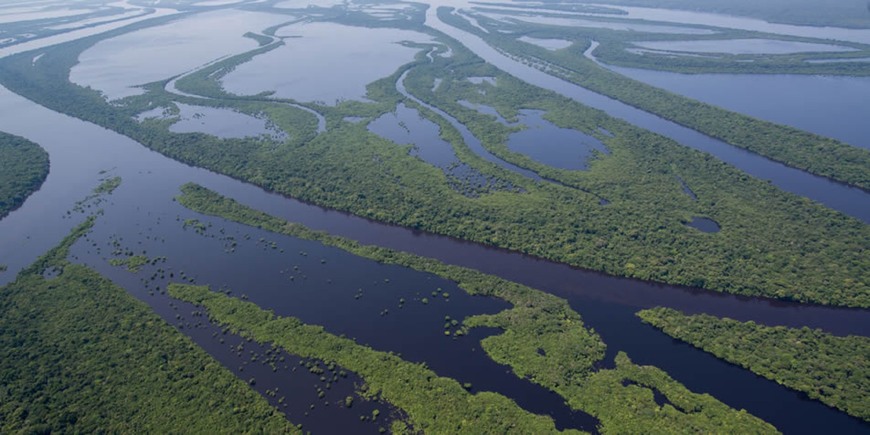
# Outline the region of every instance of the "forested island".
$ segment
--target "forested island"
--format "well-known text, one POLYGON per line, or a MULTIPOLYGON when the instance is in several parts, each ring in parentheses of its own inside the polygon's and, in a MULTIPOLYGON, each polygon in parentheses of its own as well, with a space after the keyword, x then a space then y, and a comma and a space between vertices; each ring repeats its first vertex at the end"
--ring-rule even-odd
POLYGON ((49 161, 48 154, 38 145, 23 138, 0 132, 0 220, 21 205, 30 194, 38 190, 48 175, 49 171, 49 161))
MULTIPOLYGON (((858 253, 870 236, 865 224, 775 188, 717 160, 552 93, 516 80, 484 63, 458 43, 451 46, 451 57, 418 55, 418 61, 368 86, 369 105, 350 100, 334 106, 308 105, 326 116, 328 130, 317 134, 316 119, 307 112, 266 96, 241 97, 227 95, 216 83, 225 72, 273 47, 268 45, 218 62, 179 80, 184 90, 207 93, 207 100, 175 95, 165 91, 166 81, 146 86, 147 92, 110 105, 98 92, 71 83, 67 77, 79 54, 105 36, 101 35, 48 49, 36 65, 25 55, 0 60, 3 84, 47 106, 118 131, 166 155, 189 164, 209 168, 287 195, 377 220, 493 245, 612 274, 736 293, 836 305, 870 307, 867 283, 849 278, 866 274, 869 261, 858 253), (461 159, 484 175, 516 189, 493 189, 481 196, 459 192, 443 172, 408 154, 408 150, 370 132, 363 123, 343 122, 347 116, 375 117, 393 110, 399 102, 415 105, 397 90, 397 82, 408 71, 406 87, 420 98, 456 116, 494 155, 556 182, 538 183, 477 156, 452 124, 424 108, 421 112, 442 128, 441 133, 461 159), (593 159, 588 171, 565 171, 546 166, 506 149, 504 142, 513 129, 454 101, 458 94, 492 106, 511 118, 519 107, 542 109, 557 126, 577 129, 602 140, 613 152, 593 159), (199 133, 173 133, 168 120, 154 119, 139 123, 133 117, 149 108, 172 105, 174 100, 269 115, 279 127, 296 133, 281 145, 258 138, 226 139, 199 133), (685 225, 694 216, 709 216, 724 228, 715 235, 701 234, 685 225), (501 86, 469 83, 468 77, 494 77, 501 86), (681 192, 680 178, 704 201, 697 201, 681 192), (825 283, 829 278, 842 284, 833 293, 825 283), (435 78, 442 80, 438 93, 430 92, 435 78), (679 252, 705 252, 705 256, 683 255, 679 252), (648 174, 640 180, 632 175, 637 173, 648 174)), ((342 17, 355 24, 376 27, 385 24, 342 17)), ((824 162, 827 154, 821 151, 809 154, 815 162, 824 162)))
POLYGON ((821 10, 820 0, 719 0, 698 5, 688 0, 607 0, 603 3, 448 2, 131 0, 121 3, 45 1, 0 6, 0 234, 0 432, 388 433, 861 433, 870 425, 870 322, 870 147, 858 113, 870 106, 858 96, 870 88, 870 11, 863 0, 846 0, 821 10), (782 119, 668 84, 696 78, 720 91, 744 78, 778 85, 735 100, 772 104, 782 119), (820 86, 805 99, 828 113, 782 109, 804 96, 799 85, 820 86))
POLYGON ((870 399, 868 395, 870 376, 868 361, 870 354, 870 339, 862 336, 838 337, 818 330, 763 326, 752 322, 742 322, 705 315, 688 316, 672 309, 661 308, 639 312, 637 316, 675 338, 685 341, 730 362, 741 366, 769 379, 805 393, 810 397, 870 422, 870 399))
POLYGON ((183 428, 196 432, 240 432, 298 433, 297 429, 263 399, 205 352, 124 290, 86 267, 70 263, 67 259, 70 247, 88 233, 95 220, 91 217, 75 229, 63 242, 21 273, 14 282, 0 289, 0 373, 4 380, 0 393, 0 431, 10 433, 87 432, 171 432, 183 428))
MULTIPOLYGON (((472 270, 443 264, 437 261, 373 246, 363 246, 353 241, 308 229, 249 208, 195 184, 183 185, 179 203, 199 212, 302 238, 316 240, 383 263, 398 264, 454 280, 469 294, 491 296, 509 301, 515 307, 494 315, 475 316, 464 320, 460 332, 476 327, 494 327, 504 331, 483 340, 483 348, 495 361, 510 366, 518 377, 528 379, 561 395, 572 408, 587 412, 600 420, 599 430, 623 433, 645 430, 669 432, 691 427, 693 431, 725 431, 732 430, 768 433, 776 430, 754 417, 731 409, 709 396, 692 393, 657 368, 633 364, 624 352, 617 355, 613 369, 593 369, 603 357, 606 346, 596 334, 585 327, 579 316, 563 300, 539 291, 472 270), (661 394, 667 398, 665 403, 659 403, 654 394, 661 394)), ((332 361, 360 373, 383 398, 407 412, 412 428, 430 432, 475 432, 495 427, 534 433, 553 431, 545 420, 536 420, 516 411, 499 397, 481 394, 468 396, 456 382, 426 374, 425 369, 342 340, 316 327, 301 324, 297 319, 276 317, 253 304, 202 287, 173 285, 168 292, 175 297, 203 306, 214 320, 258 341, 278 343, 290 352, 332 361), (407 373, 408 379, 396 378, 394 373, 407 373)), ((400 433, 405 429, 394 427, 400 433)))

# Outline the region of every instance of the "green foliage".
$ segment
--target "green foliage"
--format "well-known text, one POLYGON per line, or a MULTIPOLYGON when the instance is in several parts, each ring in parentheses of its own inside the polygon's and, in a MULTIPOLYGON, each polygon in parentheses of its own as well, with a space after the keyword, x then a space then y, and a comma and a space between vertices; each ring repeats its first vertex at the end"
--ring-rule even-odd
POLYGON ((778 432, 773 426, 742 410, 736 411, 707 394, 695 394, 656 367, 636 365, 621 351, 615 358, 616 368, 595 372, 584 382, 559 388, 560 394, 567 398, 571 406, 584 409, 601 419, 603 427, 602 433, 659 433, 663 434, 680 433, 712 433, 769 434, 778 432), (656 391, 665 396, 666 402, 659 407, 653 396, 656 391))
MULTIPOLYGON (((604 357, 605 346, 596 333, 585 328, 579 315, 561 298, 483 273, 406 253, 373 246, 363 246, 351 240, 311 230, 299 224, 293 224, 249 208, 197 185, 188 184, 183 187, 178 202, 192 210, 295 237, 318 241, 387 264, 397 264, 438 275, 454 281, 469 294, 498 297, 512 303, 514 307, 496 314, 472 316, 463 321, 463 328, 486 326, 500 328, 504 333, 485 338, 482 343, 484 350, 497 362, 510 366, 516 375, 556 392, 566 399, 571 407, 590 413, 601 420, 601 432, 621 433, 654 432, 719 432, 768 433, 776 432, 770 425, 742 411, 735 411, 708 395, 694 394, 657 368, 636 366, 623 354, 617 356, 617 369, 593 371, 593 365, 604 357), (654 401, 654 391, 660 391, 671 403, 660 406, 654 401)), ((200 295, 211 294, 206 290, 198 289, 200 295)), ((462 385, 467 390, 472 385, 462 385)))
POLYGON ((227 326, 233 331, 261 343, 272 343, 295 355, 333 362, 358 374, 365 380, 370 394, 377 395, 406 412, 413 429, 426 433, 502 433, 507 432, 540 434, 557 432, 551 418, 528 413, 504 396, 489 392, 470 394, 455 380, 439 376, 422 364, 410 363, 391 353, 381 352, 326 332, 322 327, 304 324, 292 317, 279 317, 248 302, 211 291, 206 287, 172 284, 167 288, 172 296, 204 307, 213 321, 227 326))
MULTIPOLYGON (((638 52, 637 41, 686 41, 687 35, 683 33, 660 33, 635 29, 630 31, 607 28, 609 24, 621 25, 627 23, 646 24, 651 22, 632 19, 625 21, 618 15, 606 18, 584 17, 585 20, 600 21, 600 26, 565 26, 517 21, 509 24, 476 14, 477 21, 485 27, 497 26, 502 31, 543 39, 558 39, 575 42, 573 46, 557 50, 563 55, 580 56, 589 46, 588 41, 593 40, 600 44, 593 53, 597 59, 607 64, 629 67, 677 72, 687 74, 708 73, 757 74, 799 74, 865 76, 870 75, 870 71, 861 60, 870 54, 868 45, 851 42, 838 41, 834 43, 852 50, 841 52, 807 52, 776 54, 768 53, 705 53, 701 56, 679 55, 666 51, 645 50, 638 52), (826 62, 834 58, 837 62, 826 62)), ((688 24, 687 30, 712 30, 707 34, 692 34, 691 41, 715 41, 741 39, 758 39, 830 44, 829 40, 688 24)), ((536 16, 565 18, 558 11, 537 8, 534 12, 536 16)), ((482 7, 479 11, 512 14, 517 12, 482 7)), ((672 27, 682 25, 668 22, 663 24, 672 27)), ((549 8, 560 8, 557 4, 549 8)))
MULTIPOLYGON (((435 56, 431 66, 424 53, 391 76, 368 85, 368 97, 373 103, 347 102, 335 107, 315 107, 327 117, 328 131, 316 135, 315 117, 282 101, 264 101, 261 97, 193 99, 192 104, 224 105, 242 111, 265 113, 292 136, 285 144, 257 139, 222 139, 202 134, 175 134, 162 122, 135 122, 132 117, 147 107, 165 107, 186 99, 165 94, 160 83, 147 86, 147 93, 110 105, 97 92, 70 84, 67 75, 79 52, 96 40, 86 39, 48 49, 36 65, 30 56, 11 56, 0 61, 0 80, 11 89, 45 105, 113 129, 177 160, 223 173, 296 198, 378 220, 496 246, 611 274, 742 294, 851 306, 870 306, 870 283, 860 278, 870 275, 870 260, 861 254, 870 239, 870 227, 797 196, 785 193, 718 160, 612 118, 603 113, 510 78, 449 40, 453 57, 435 56), (485 160, 471 151, 455 128, 426 109, 420 113, 436 122, 460 159, 483 175, 508 182, 517 189, 494 191, 470 199, 453 189, 443 171, 408 154, 409 150, 369 132, 364 123, 343 122, 345 116, 360 115, 370 120, 393 109, 404 97, 395 90, 396 79, 411 67, 405 84, 415 95, 464 122, 489 150, 505 159, 530 168, 561 183, 536 183, 485 160), (488 117, 448 100, 458 95, 488 103, 510 118, 518 108, 542 108, 552 122, 598 136, 613 152, 596 158, 588 171, 566 171, 547 167, 508 150, 504 142, 511 131, 488 117), (706 216, 722 224, 722 232, 707 235, 685 225, 694 216, 706 216), (496 76, 498 85, 474 88, 465 78, 480 73, 496 76), (682 193, 677 177, 683 178, 700 197, 695 202, 682 193), (436 96, 431 92, 433 78, 445 79, 436 96), (597 132, 599 126, 615 134, 612 138, 597 132), (598 205, 601 198, 611 201, 606 207, 598 205)), ((212 66, 227 69, 250 53, 212 66)))
POLYGON ((657 327, 670 336, 687 342, 714 355, 788 387, 805 393, 812 398, 870 422, 870 338, 859 336, 837 337, 822 331, 805 328, 769 327, 750 322, 741 322, 726 318, 722 319, 707 315, 687 315, 666 307, 640 311, 637 315, 645 322, 657 327))
POLYGON ((140 269, 143 266, 151 263, 152 260, 146 256, 142 255, 133 256, 121 258, 114 258, 109 261, 111 265, 116 266, 126 266, 128 270, 133 273, 137 273, 140 269))
MULTIPOLYGON (((818 231, 843 230, 838 224, 804 225, 809 216, 836 215, 810 205, 808 200, 785 194, 705 154, 678 145, 557 95, 531 87, 485 64, 473 62, 474 58, 463 48, 455 48, 453 57, 415 68, 404 83, 416 96, 448 112, 470 128, 488 150, 505 160, 571 187, 574 191, 556 185, 531 186, 507 173, 498 175, 529 190, 523 198, 505 198, 495 207, 504 221, 516 223, 508 234, 502 234, 495 244, 505 246, 522 237, 522 245, 513 249, 613 273, 740 293, 808 300, 831 299, 830 286, 817 280, 828 274, 818 271, 805 274, 791 264, 771 267, 775 262, 799 260, 804 253, 816 251, 805 243, 817 244, 819 249, 841 236, 816 239, 818 231), (546 118, 558 126, 579 130, 603 140, 613 153, 594 158, 588 171, 566 171, 547 166, 509 149, 506 144, 515 127, 503 126, 492 117, 456 104, 463 99, 493 107, 508 120, 515 119, 520 108, 546 110, 546 118), (712 236, 686 232, 672 224, 681 220, 690 209, 698 216, 710 216, 723 225, 722 232, 712 236), (495 76, 497 85, 474 85, 465 78, 473 76, 495 76), (684 179, 699 196, 698 202, 681 193, 677 177, 684 179), (796 274, 805 275, 788 290, 781 286, 796 274), (538 237, 519 235, 536 229, 549 234, 538 237), (437 92, 430 91, 435 78, 442 79, 437 92), (611 201, 607 207, 596 206, 599 197, 611 201), (599 127, 612 132, 613 138, 599 132, 599 127), (525 215, 525 206, 534 209, 525 215), (536 198, 552 198, 539 203, 536 198), (548 231, 560 227, 563 231, 548 231)), ((462 236, 493 243, 471 228, 470 219, 464 219, 462 236)), ((865 272, 844 274, 842 284, 851 288, 865 272)), ((858 300, 870 297, 866 288, 855 293, 858 300)), ((856 221, 853 229, 865 233, 868 228, 856 221)), ((846 251, 857 253, 863 249, 856 245, 846 251)), ((870 233, 859 236, 865 245, 870 233)))
POLYGON ((438 16, 446 22, 485 39, 488 43, 522 59, 531 59, 554 65, 548 72, 593 91, 616 99, 625 103, 732 144, 794 167, 870 191, 870 151, 796 129, 754 118, 694 100, 639 82, 603 68, 581 55, 589 43, 570 51, 562 50, 555 52, 516 40, 514 35, 506 36, 497 32, 483 33, 459 17, 447 13, 442 8, 438 16))
POLYGON ((0 132, 0 220, 10 212, 20 206, 29 195, 39 189, 49 172, 49 161, 48 154, 38 145, 20 137, 0 132))
MULTIPOLYGON (((504 329, 506 334, 486 338, 483 343, 493 343, 493 349, 507 345, 511 348, 503 351, 517 354, 535 361, 540 359, 536 349, 543 347, 549 355, 561 357, 566 372, 545 374, 550 379, 574 375, 587 373, 595 362, 603 357, 605 347, 598 336, 585 328, 579 316, 564 300, 549 294, 471 269, 445 264, 439 261, 372 245, 361 245, 356 241, 311 230, 302 225, 289 222, 252 209, 195 184, 187 184, 182 187, 182 195, 177 198, 179 203, 192 210, 298 238, 313 240, 386 264, 395 264, 434 274, 453 281, 469 294, 497 297, 513 304, 514 308, 497 314, 476 316, 465 320, 466 327, 489 326, 504 329)), ((530 373, 517 371, 517 376, 524 377, 530 373)), ((539 376, 545 376, 539 369, 539 376)))
POLYGON ((122 178, 119 176, 109 178, 105 179, 102 183, 93 190, 93 194, 98 195, 107 195, 111 194, 120 186, 122 182, 122 178))
POLYGON ((297 433, 296 429, 261 397, 189 340, 163 321, 146 306, 106 279, 86 267, 67 263, 65 259, 71 245, 93 225, 93 218, 89 218, 59 245, 20 275, 16 281, 0 289, 0 380, 0 433, 112 433, 135 432, 170 433, 180 429, 193 433, 297 433), (58 277, 46 280, 41 273, 49 267, 62 271, 58 277))

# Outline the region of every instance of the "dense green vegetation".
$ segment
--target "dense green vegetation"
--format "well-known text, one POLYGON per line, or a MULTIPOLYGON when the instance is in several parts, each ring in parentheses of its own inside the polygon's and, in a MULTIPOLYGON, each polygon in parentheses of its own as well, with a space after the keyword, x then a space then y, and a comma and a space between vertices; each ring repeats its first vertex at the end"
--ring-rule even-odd
POLYGON ((570 50, 552 51, 516 40, 516 35, 496 32, 484 33, 464 20, 448 13, 446 9, 439 9, 439 17, 451 25, 475 34, 494 46, 520 59, 533 60, 530 64, 540 68, 551 65, 548 72, 571 82, 724 141, 794 167, 870 191, 870 151, 845 144, 838 141, 736 113, 694 100, 639 82, 603 68, 581 55, 589 45, 588 40, 570 50))
MULTIPOLYGON (((577 47, 566 49, 578 56, 584 52, 575 50, 582 48, 590 38, 601 43, 594 51, 594 57, 604 64, 634 68, 668 71, 684 74, 795 74, 863 77, 870 75, 866 62, 861 60, 870 57, 870 51, 866 45, 845 43, 839 44, 855 50, 852 51, 829 53, 750 54, 706 53, 700 56, 686 55, 674 55, 673 52, 647 50, 636 52, 638 47, 632 43, 639 40, 650 41, 675 40, 675 36, 665 37, 660 35, 638 38, 637 35, 599 31, 584 31, 576 33, 576 40, 583 41, 577 47)), ((767 39, 820 43, 819 39, 789 38, 778 36, 760 35, 753 32, 732 32, 725 35, 717 32, 709 36, 693 36, 692 40, 767 39)), ((555 32, 564 36, 566 32, 555 32)), ((678 40, 686 40, 684 36, 678 40)))
MULTIPOLYGON (((561 203, 573 203, 584 210, 582 233, 561 242, 563 247, 580 243, 597 248, 592 256, 576 262, 617 274, 620 269, 645 267, 631 260, 617 264, 607 264, 606 257, 614 252, 614 237, 595 221, 612 213, 622 214, 612 225, 618 225, 628 239, 644 241, 645 248, 655 245, 671 245, 675 250, 661 252, 655 261, 704 261, 709 268, 710 257, 686 258, 678 253, 702 252, 709 256, 711 243, 730 252, 719 271, 701 279, 683 283, 717 289, 730 287, 743 280, 737 276, 756 266, 744 263, 749 257, 760 258, 746 250, 769 253, 764 261, 794 257, 765 242, 798 215, 815 214, 805 199, 795 202, 785 195, 706 155, 678 147, 658 136, 646 133, 562 97, 532 88, 484 64, 465 62, 463 49, 454 48, 454 60, 436 58, 434 64, 415 67, 404 84, 413 94, 446 111, 470 128, 489 150, 506 160, 589 194, 584 196, 553 185, 528 187, 530 196, 541 197, 551 195, 561 203), (545 110, 550 121, 561 127, 576 129, 599 138, 612 150, 610 155, 600 155, 591 164, 589 171, 566 171, 549 167, 508 149, 507 138, 514 128, 501 125, 492 118, 457 104, 460 99, 493 107, 508 120, 515 120, 519 109, 532 108, 545 110), (714 217, 730 235, 722 238, 723 233, 702 240, 705 246, 687 247, 699 240, 686 241, 680 233, 665 235, 666 224, 659 224, 658 229, 632 227, 633 216, 665 216, 677 210, 695 210, 696 215, 714 217), (702 192, 697 202, 680 193, 677 176, 686 180, 695 193, 702 192), (472 84, 464 77, 491 76, 496 78, 497 86, 472 84), (591 206, 600 197, 612 202, 606 208, 591 206), (443 79, 436 92, 430 91, 434 78, 443 79), (600 132, 603 127, 615 135, 612 139, 600 132), (740 240, 741 246, 730 245, 740 240)), ((523 226, 531 219, 537 225, 551 225, 576 212, 550 203, 538 209, 534 218, 516 216, 517 210, 504 213, 523 226), (547 209, 558 209, 549 215, 547 209)), ((817 226, 798 229, 804 224, 798 224, 792 229, 804 234, 796 243, 801 244, 813 239, 824 229, 817 226)), ((761 279, 783 273, 782 268, 758 273, 750 280, 761 279)), ((661 275, 642 275, 646 279, 674 278, 672 270, 661 275)), ((635 257, 642 251, 635 246, 623 258, 635 257)), ((782 295, 783 288, 755 294, 782 295)), ((442 135, 451 134, 449 126, 442 122, 442 135)), ((500 175, 521 186, 523 180, 500 175)), ((572 250, 572 263, 578 260, 578 250, 572 250)), ((864 233, 866 226, 857 223, 855 229, 864 233)), ((454 143, 461 141, 452 133, 448 138, 454 143)), ((860 273, 848 278, 849 286, 860 273)), ((471 157, 460 154, 463 160, 471 161, 471 157)), ((566 227, 579 227, 576 222, 566 227)))
POLYGON ((498 246, 613 274, 743 294, 843 305, 870 306, 870 292, 866 281, 870 260, 861 254, 870 239, 870 229, 857 221, 756 180, 706 154, 691 150, 559 96, 511 79, 450 40, 453 57, 436 56, 431 66, 421 52, 416 62, 369 86, 368 98, 374 103, 347 102, 334 107, 316 106, 326 117, 329 129, 317 135, 314 116, 284 103, 266 101, 263 96, 209 100, 175 96, 165 93, 161 83, 150 85, 145 94, 109 105, 98 92, 70 84, 67 76, 79 53, 98 39, 92 38, 48 49, 35 66, 30 56, 15 56, 0 60, 0 80, 11 89, 52 108, 106 126, 182 162, 215 170, 301 199, 375 219, 498 246), (395 90, 395 81, 408 68, 412 68, 405 83, 412 93, 463 121, 493 152, 565 184, 537 183, 483 160, 466 146, 456 130, 444 120, 425 110, 420 113, 438 123, 459 157, 476 170, 517 187, 470 198, 453 189, 442 171, 408 154, 408 147, 401 147, 368 131, 364 123, 343 122, 345 116, 375 117, 392 109, 404 98, 395 90), (613 152, 594 161, 588 171, 562 171, 540 165, 506 149, 504 143, 510 131, 491 118, 447 100, 458 95, 491 105, 510 117, 519 108, 539 108, 549 111, 547 118, 561 126, 578 129, 602 139, 613 152), (175 100, 199 104, 219 105, 266 114, 292 137, 284 143, 258 139, 221 139, 203 134, 178 134, 168 131, 165 119, 138 123, 131 117, 147 109, 172 105, 175 100), (707 216, 722 224, 722 232, 707 235, 685 225, 693 216, 707 216), (473 85, 465 79, 480 75, 496 77, 498 85, 473 85), (697 202, 682 193, 678 175, 699 195, 697 202), (434 78, 444 79, 437 95, 430 93, 434 78), (612 138, 598 131, 599 126, 615 134, 612 138), (609 206, 600 206, 599 199, 609 199, 609 206))
MULTIPOLYGON (((395 264, 434 274, 457 282, 459 287, 470 294, 497 297, 513 304, 514 308, 492 316, 477 316, 466 320, 465 326, 491 326, 505 329, 506 335, 484 339, 494 343, 506 340, 514 346, 511 352, 525 356, 529 362, 542 360, 536 351, 540 348, 553 358, 558 357, 564 363, 558 373, 544 373, 543 369, 535 369, 535 376, 545 376, 550 383, 563 383, 575 375, 586 375, 596 361, 604 357, 604 345, 597 336, 585 329, 579 315, 562 299, 503 279, 458 266, 447 265, 435 260, 371 245, 362 245, 352 240, 309 229, 303 225, 288 222, 252 209, 195 184, 185 184, 177 200, 182 205, 197 212, 215 216, 298 238, 317 241, 326 245, 337 247, 353 254, 388 264, 395 264)), ((516 374, 522 378, 531 373, 519 370, 516 374)))
POLYGON ((722 319, 707 315, 686 315, 676 310, 664 308, 639 311, 638 316, 645 322, 657 327, 670 336, 685 341, 714 355, 788 387, 805 393, 812 398, 870 422, 870 338, 861 336, 837 337, 819 330, 764 326, 751 322, 741 322, 727 318, 722 319))
MULTIPOLYGON (((696 395, 655 367, 636 366, 623 353, 616 357, 616 369, 593 371, 593 365, 604 357, 605 346, 597 335, 585 328, 581 318, 563 299, 490 275, 406 253, 373 246, 365 246, 351 240, 311 230, 299 224, 291 223, 249 208, 197 185, 186 184, 178 200, 182 205, 196 211, 295 237, 318 241, 387 264, 398 264, 455 281, 468 294, 497 297, 510 302, 514 307, 496 314, 472 316, 463 321, 463 328, 486 326, 500 328, 503 333, 485 338, 482 343, 484 349, 495 361, 510 366, 518 377, 528 379, 556 392, 566 399, 571 407, 587 412, 600 419, 602 432, 627 433, 642 431, 667 433, 676 430, 691 432, 775 432, 772 427, 743 411, 737 412, 708 395, 696 395), (661 407, 654 399, 655 390, 666 396, 669 402, 661 407)), ((201 296, 209 293, 200 289, 201 296)))
POLYGON ((20 206, 29 195, 39 189, 49 172, 49 156, 40 146, 23 138, 0 132, 0 220, 10 212, 20 206))
POLYGON ((94 218, 89 218, 58 246, 20 274, 16 281, 0 289, 0 408, 0 433, 109 433, 142 432, 168 433, 180 430, 196 433, 275 433, 296 432, 295 427, 255 392, 140 302, 95 272, 83 266, 70 264, 65 260, 71 245, 91 228, 94 218), (49 279, 42 277, 47 269, 61 270, 59 276, 49 279))
POLYGON ((428 433, 481 433, 508 432, 544 434, 557 432, 550 417, 531 414, 523 410, 507 397, 490 392, 470 393, 456 380, 439 376, 422 364, 408 362, 391 353, 377 351, 344 338, 326 332, 322 327, 304 324, 292 317, 279 317, 250 303, 210 290, 206 287, 175 284, 170 284, 168 291, 172 296, 204 307, 213 321, 229 327, 232 331, 261 343, 269 343, 282 348, 291 354, 333 362, 360 375, 366 383, 368 394, 378 396, 406 412, 413 429, 428 433))

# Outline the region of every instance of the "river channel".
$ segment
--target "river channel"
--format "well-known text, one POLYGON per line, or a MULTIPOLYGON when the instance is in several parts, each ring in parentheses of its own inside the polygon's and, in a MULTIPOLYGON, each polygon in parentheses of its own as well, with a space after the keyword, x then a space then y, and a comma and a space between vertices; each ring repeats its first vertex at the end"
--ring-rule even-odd
POLYGON ((807 197, 870 224, 870 193, 789 167, 738 147, 726 143, 600 94, 591 91, 510 58, 489 45, 480 37, 446 24, 437 15, 437 11, 431 8, 427 12, 426 25, 457 40, 487 62, 521 80, 539 87, 551 90, 639 127, 672 139, 685 146, 709 153, 755 177, 769 181, 783 190, 807 197))
MULTIPOLYGON (((616 351, 625 351, 638 364, 656 365, 695 392, 709 393, 734 408, 743 408, 788 433, 859 433, 868 429, 863 422, 675 340, 640 322, 633 314, 639 309, 663 305, 691 313, 706 313, 773 325, 818 327, 836 334, 870 335, 870 315, 867 311, 794 304, 612 277, 485 246, 375 222, 283 197, 228 177, 173 161, 115 132, 51 111, 0 87, 0 130, 26 137, 47 149, 53 166, 45 184, 21 207, 0 222, 0 246, 16 248, 0 250, 0 263, 10 266, 0 277, 0 285, 11 280, 17 272, 60 241, 83 216, 66 214, 106 176, 122 176, 123 184, 100 207, 105 210, 89 238, 74 247, 72 260, 88 264, 123 286, 176 326, 180 312, 191 309, 161 294, 168 280, 148 280, 154 269, 144 269, 137 274, 109 265, 104 259, 111 254, 113 240, 124 249, 168 258, 160 267, 198 283, 231 290, 269 309, 326 327, 329 332, 348 335, 379 350, 399 352, 410 361, 424 361, 437 373, 473 384, 473 390, 502 392, 531 412, 551 414, 559 426, 592 429, 594 418, 568 410, 557 396, 516 377, 484 356, 478 340, 494 331, 476 331, 470 336, 455 338, 444 336, 445 318, 461 320, 467 315, 496 312, 508 306, 501 301, 465 295, 451 282, 400 267, 380 265, 316 243, 280 236, 191 212, 172 201, 180 185, 193 181, 264 212, 365 243, 398 249, 495 274, 564 297, 602 337, 609 347, 604 364, 612 363, 616 351), (184 222, 197 219, 206 229, 199 231, 184 222)), ((232 342, 215 346, 209 329, 183 328, 194 340, 240 376, 245 376, 230 358, 232 342)), ((349 418, 291 416, 309 430, 325 432, 351 429, 349 418)), ((286 371, 258 370, 258 384, 276 385, 286 371)), ((359 428, 375 432, 376 424, 359 428)))

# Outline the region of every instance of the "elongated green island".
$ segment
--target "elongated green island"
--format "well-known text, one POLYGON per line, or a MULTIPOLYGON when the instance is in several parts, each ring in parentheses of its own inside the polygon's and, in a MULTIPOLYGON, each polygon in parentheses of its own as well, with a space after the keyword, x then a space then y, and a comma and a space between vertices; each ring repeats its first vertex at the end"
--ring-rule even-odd
MULTIPOLYGON (((668 432, 679 431, 776 433, 772 426, 743 411, 735 411, 709 395, 693 393, 656 367, 635 365, 624 352, 617 355, 614 369, 594 370, 593 365, 604 357, 605 345, 598 335, 586 328, 579 315, 561 298, 483 273, 411 254, 374 246, 361 245, 354 241, 320 232, 260 212, 195 184, 186 184, 178 202, 195 211, 295 237, 318 241, 386 264, 397 264, 434 274, 453 281, 470 294, 496 297, 512 303, 514 307, 496 314, 473 316, 463 321, 464 328, 483 326, 501 328, 503 333, 483 339, 483 349, 496 361, 509 366, 518 377, 526 378, 561 395, 572 408, 586 412, 599 419, 601 432, 631 433, 639 431, 668 432), (667 403, 660 405, 654 400, 655 391, 667 397, 667 403)), ((394 384, 365 363, 374 351, 337 338, 317 327, 302 325, 297 319, 276 317, 253 304, 200 287, 175 285, 169 290, 175 297, 205 306, 213 319, 261 342, 275 342, 291 352, 334 361, 364 377, 372 375, 374 389, 389 388, 382 396, 408 413, 415 428, 441 428, 472 429, 472 423, 460 423, 467 412, 479 413, 479 403, 488 402, 502 410, 497 413, 523 419, 522 428, 535 422, 492 396, 471 399, 461 395, 454 398, 468 404, 468 409, 462 411, 451 408, 437 420, 416 407, 422 397, 411 395, 399 384, 394 384), (444 415, 449 415, 454 426, 443 426, 444 415)), ((439 407, 428 394, 432 380, 420 384, 426 377, 420 372, 408 381, 425 393, 432 409, 439 407)), ((400 373, 414 373, 421 368, 402 369, 408 363, 383 357, 382 362, 400 373)), ((443 387, 455 394, 461 394, 455 387, 443 387)), ((535 428, 550 427, 538 421, 535 428)), ((490 414, 481 414, 479 418, 490 419, 490 414)))
POLYGON ((657 327, 670 336, 687 342, 716 356, 788 387, 805 393, 810 397, 870 422, 870 338, 861 336, 838 337, 821 331, 807 328, 768 327, 751 322, 741 322, 730 319, 722 319, 707 315, 686 315, 673 309, 658 308, 639 312, 638 316, 645 322, 657 327))
MULTIPOLYGON (((794 167, 866 190, 870 190, 870 151, 786 126, 775 124, 698 101, 634 80, 600 66, 582 55, 589 41, 569 51, 563 50, 553 51, 517 40, 515 35, 496 32, 485 33, 456 15, 450 14, 448 8, 440 8, 439 17, 446 23, 476 35, 500 50, 563 79, 705 134, 794 167)), ((549 33, 559 38, 559 31, 552 27, 549 33)))
MULTIPOLYGON (((80 52, 111 33, 50 48, 36 65, 27 55, 0 60, 0 82, 49 107, 123 133, 174 159, 220 172, 296 198, 378 220, 509 249, 612 274, 733 293, 846 306, 870 307, 867 283, 853 279, 870 271, 870 260, 858 253, 870 238, 870 229, 861 222, 796 196, 781 191, 722 162, 563 97, 515 80, 486 64, 462 46, 450 44, 452 57, 435 56, 431 63, 422 51, 417 61, 368 86, 368 102, 349 101, 335 106, 308 105, 326 117, 328 129, 317 134, 317 121, 310 113, 262 96, 240 97, 223 94, 208 67, 185 78, 216 93, 212 99, 197 99, 168 94, 162 83, 147 85, 146 92, 110 105, 98 92, 69 83, 68 75, 80 52), (404 84, 413 95, 464 122, 487 150, 513 163, 527 167, 557 182, 537 182, 482 158, 447 120, 426 109, 419 113, 436 123, 462 163, 496 182, 488 189, 471 196, 437 168, 410 154, 409 150, 373 133, 362 123, 343 122, 348 115, 372 119, 394 110, 400 101, 415 106, 396 89, 398 79, 410 69, 404 84), (506 149, 506 141, 512 130, 492 118, 457 104, 455 95, 465 95, 504 111, 504 107, 540 109, 558 127, 574 129, 600 139, 612 153, 595 157, 586 171, 568 171, 546 166, 506 149), (292 134, 284 143, 251 138, 225 139, 199 133, 173 133, 167 120, 136 121, 135 116, 148 108, 171 105, 178 99, 196 104, 234 108, 246 113, 267 113, 275 123, 292 134), (708 235, 686 225, 696 216, 709 217, 721 225, 721 232, 708 235), (494 76, 496 85, 470 83, 469 77, 494 76), (681 179, 699 196, 697 201, 682 192, 681 179), (442 80, 437 95, 430 92, 435 79, 442 80)), ((264 46, 214 65, 227 69, 271 46, 264 46)))
POLYGON ((298 433, 297 428, 246 384, 158 316, 147 306, 92 270, 66 261, 70 247, 94 225, 91 217, 78 227, 58 246, 21 273, 15 281, 0 289, 0 378, 0 433, 57 433, 134 432, 171 433, 181 429, 193 433, 298 433), (49 269, 58 275, 49 279, 42 275, 49 269))

